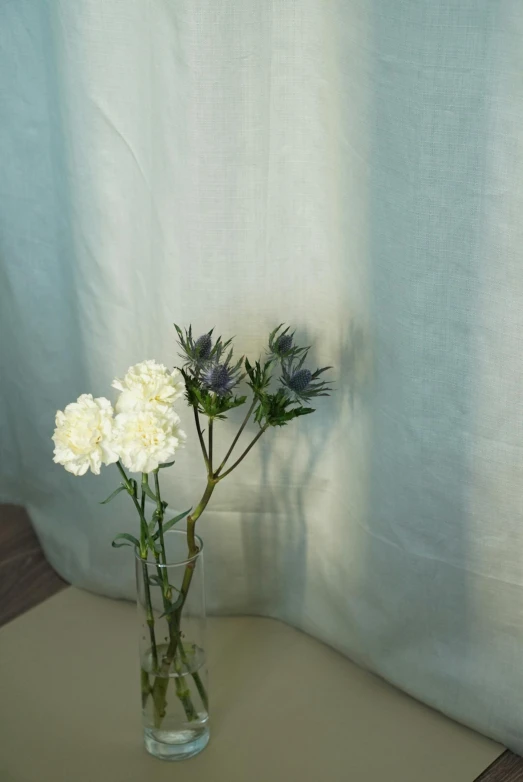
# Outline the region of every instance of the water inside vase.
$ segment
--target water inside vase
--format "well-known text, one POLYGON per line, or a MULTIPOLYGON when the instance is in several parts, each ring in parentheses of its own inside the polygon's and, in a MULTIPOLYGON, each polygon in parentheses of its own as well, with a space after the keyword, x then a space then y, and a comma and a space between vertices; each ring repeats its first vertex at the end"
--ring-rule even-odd
POLYGON ((209 737, 206 695, 206 660, 204 650, 195 644, 183 643, 167 673, 163 674, 161 670, 161 663, 168 650, 168 644, 158 644, 157 649, 157 659, 161 662, 156 668, 153 655, 149 649, 141 663, 142 712, 146 748, 155 756, 170 759, 189 757, 200 751, 207 743, 209 737))

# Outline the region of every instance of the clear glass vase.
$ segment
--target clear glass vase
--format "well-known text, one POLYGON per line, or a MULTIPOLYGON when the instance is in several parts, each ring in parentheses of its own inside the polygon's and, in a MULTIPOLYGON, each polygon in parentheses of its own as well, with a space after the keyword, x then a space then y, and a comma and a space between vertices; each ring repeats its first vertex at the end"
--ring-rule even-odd
POLYGON ((161 552, 144 560, 137 553, 136 560, 137 598, 140 636, 140 679, 144 741, 147 751, 155 757, 168 760, 180 760, 194 756, 204 749, 209 740, 209 723, 205 634, 206 621, 204 587, 203 546, 201 539, 196 538, 199 551, 189 558, 186 533, 176 530, 165 533, 165 558, 161 552))

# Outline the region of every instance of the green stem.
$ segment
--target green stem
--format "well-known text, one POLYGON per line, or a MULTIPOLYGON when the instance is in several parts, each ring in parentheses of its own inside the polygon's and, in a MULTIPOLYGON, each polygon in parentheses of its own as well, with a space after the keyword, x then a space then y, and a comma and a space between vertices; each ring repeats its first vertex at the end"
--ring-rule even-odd
POLYGON ((211 476, 213 472, 213 418, 209 418, 209 427, 208 431, 209 445, 208 458, 209 462, 208 471, 211 476))
POLYGON ((215 473, 215 477, 217 477, 225 465, 241 435, 257 403, 257 399, 255 397, 237 433, 232 442, 230 447, 221 463, 215 473))
MULTIPOLYGON (((146 496, 143 483, 147 483, 147 475, 142 473, 142 486, 140 506, 140 516, 142 523, 142 527, 146 527, 147 523, 145 517, 145 502, 146 496)), ((144 532, 145 535, 145 529, 144 532)))
POLYGON ((207 470, 208 474, 210 473, 210 469, 209 460, 201 428, 198 410, 197 405, 193 405, 193 409, 196 427, 199 440, 203 456, 207 470))
POLYGON ((149 576, 146 563, 142 560, 142 569, 144 584, 144 590, 146 606, 146 620, 149 631, 153 667, 153 671, 156 673, 158 666, 158 657, 154 626, 155 624, 154 615, 152 605, 150 589, 149 576))
MULTIPOLYGON (((197 405, 193 405, 194 417, 199 440, 208 475, 207 484, 203 495, 194 512, 187 517, 187 539, 190 561, 186 565, 176 609, 168 614, 168 621, 170 640, 160 668, 151 689, 155 710, 155 717, 160 723, 166 711, 166 695, 169 671, 179 649, 183 661, 184 653, 180 630, 181 617, 193 577, 199 548, 196 542, 195 529, 196 522, 205 509, 218 482, 235 469, 245 457, 270 425, 265 424, 235 463, 221 475, 219 475, 237 442, 257 402, 253 401, 246 417, 217 472, 213 473, 212 461, 213 453, 213 418, 209 422, 209 455, 207 452, 201 428, 197 405)), ((198 672, 192 674, 203 704, 207 707, 207 694, 198 672)), ((155 476, 156 495, 158 504, 159 530, 161 530, 163 515, 156 473, 155 476)), ((164 559, 163 529, 159 535, 164 559)))
POLYGON ((154 628, 154 616, 151 598, 149 577, 147 567, 145 560, 147 556, 147 525, 144 514, 145 496, 142 490, 141 505, 136 496, 136 481, 130 481, 120 461, 116 463, 127 490, 132 499, 140 518, 140 528, 141 532, 140 541, 140 556, 142 560, 142 572, 144 584, 144 591, 146 614, 146 621, 148 626, 153 666, 153 670, 156 671, 158 667, 158 660, 157 647, 154 628))
POLYGON ((120 472, 127 488, 129 481, 127 475, 120 461, 119 460, 115 463, 120 472))
MULTIPOLYGON (((167 622, 170 640, 172 641, 174 636, 178 631, 173 629, 171 614, 172 602, 167 577, 167 590, 165 587, 165 567, 161 568, 160 554, 155 551, 155 557, 159 579, 163 582, 162 593, 162 599, 167 622)), ((195 710, 190 697, 190 691, 186 691, 180 692, 178 686, 176 688, 178 696, 183 706, 188 720, 190 721, 195 718, 195 710)), ((160 728, 163 719, 165 715, 166 705, 166 700, 161 705, 158 699, 153 698, 155 727, 160 728)), ((149 686, 149 694, 152 690, 149 686)))
MULTIPOLYGON (((157 500, 157 514, 160 546, 161 552, 154 552, 157 566, 157 571, 159 579, 162 584, 162 598, 168 626, 170 640, 172 641, 179 636, 179 629, 173 626, 174 620, 172 616, 172 592, 169 582, 168 572, 165 566, 167 561, 165 546, 163 526, 164 509, 162 503, 159 479, 159 471, 158 469, 154 471, 155 492, 157 500), (160 566, 162 563, 164 567, 160 566)), ((190 691, 184 691, 181 695, 177 686, 177 692, 189 721, 195 718, 195 710, 190 697, 190 691)), ((207 699, 204 686, 197 672, 193 676, 196 686, 202 697, 199 687, 199 684, 202 687, 205 694, 205 699, 207 699)), ((161 723, 160 715, 156 713, 155 718, 161 723)), ((183 662, 187 663, 186 656, 183 662)), ((181 643, 179 648, 183 649, 181 643)), ((189 672, 188 666, 186 665, 187 671, 189 672)))
POLYGON ((116 464, 122 476, 125 485, 138 513, 140 520, 141 539, 140 546, 140 555, 142 559, 147 559, 147 525, 142 507, 138 501, 136 494, 136 481, 130 481, 120 461, 119 460, 116 464))
MULTIPOLYGON (((214 475, 210 472, 204 493, 194 512, 187 517, 187 537, 189 556, 192 561, 186 565, 179 597, 179 606, 171 615, 173 623, 177 629, 176 633, 171 636, 169 645, 163 657, 161 667, 152 688, 152 695, 157 713, 164 714, 166 707, 166 693, 168 681, 168 673, 176 654, 180 637, 179 629, 183 610, 192 580, 196 563, 194 559, 199 550, 195 535, 195 524, 205 509, 211 497, 217 483, 236 468, 249 452, 269 426, 269 424, 265 424, 236 462, 224 473, 220 476, 214 475)), ((208 467, 209 463, 199 423, 199 419, 196 408, 194 408, 198 431, 203 454, 208 467)), ((205 703, 206 699, 201 699, 205 703)))
POLYGON ((190 696, 190 691, 186 685, 183 676, 183 669, 179 662, 175 660, 174 666, 177 675, 174 678, 174 682, 177 695, 184 707, 187 718, 189 722, 195 720, 198 715, 195 709, 190 696))
POLYGON ((151 690, 148 672, 141 667, 141 685, 142 705, 144 709, 151 690))
POLYGON ((254 438, 246 449, 233 465, 220 476, 215 475, 215 480, 218 481, 222 480, 236 468, 249 452, 253 447, 269 426, 269 424, 265 424, 254 438))
MULTIPOLYGON (((146 606, 146 619, 149 630, 153 667, 154 673, 158 668, 158 656, 154 625, 155 625, 154 615, 152 605, 149 576, 146 562, 142 560, 142 570, 144 582, 144 590, 146 606)), ((142 485, 141 501, 140 506, 141 532, 141 546, 146 548, 146 540, 147 524, 145 518, 145 493, 142 485)))
MULTIPOLYGON (((199 550, 195 537, 195 525, 208 503, 217 482, 209 477, 203 496, 192 514, 187 517, 187 537, 189 552, 189 557, 193 560, 186 565, 179 597, 180 603, 177 609, 170 615, 172 624, 177 631, 171 635, 170 643, 162 660, 161 668, 151 689, 156 711, 161 714, 165 714, 166 702, 166 693, 168 682, 168 673, 176 654, 180 638, 180 630, 181 616, 193 576, 196 562, 193 558, 199 550)), ((205 694, 205 701, 202 697, 203 702, 208 701, 205 694)), ((195 683, 200 692, 198 685, 195 678, 195 683)), ((201 688, 204 687, 200 679, 201 688)))
MULTIPOLYGON (((164 536, 163 523, 164 511, 161 498, 158 470, 157 468, 154 472, 155 492, 157 499, 157 510, 158 526, 159 538, 161 550, 162 564, 166 566, 166 556, 164 536)), ((168 577, 165 571, 165 576, 164 583, 168 583, 168 577)))
MULTIPOLYGON (((192 676, 201 699, 206 711, 208 711, 208 696, 205 687, 197 670, 196 672, 192 672, 192 676)), ((190 670, 189 663, 183 643, 180 640, 179 647, 179 654, 187 672, 190 670)))

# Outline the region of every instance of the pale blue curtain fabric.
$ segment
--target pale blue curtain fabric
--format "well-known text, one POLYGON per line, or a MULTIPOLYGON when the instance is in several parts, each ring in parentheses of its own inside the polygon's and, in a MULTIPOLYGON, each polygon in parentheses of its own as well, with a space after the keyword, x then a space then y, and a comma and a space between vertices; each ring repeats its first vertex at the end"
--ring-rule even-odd
MULTIPOLYGON (((175 0, 20 0, 0 3, 0 44, 1 482, 2 499, 26 503, 52 565, 75 584, 120 598, 133 595, 130 553, 110 549, 112 536, 136 522, 122 496, 109 507, 96 505, 118 482, 114 467, 99 477, 74 478, 52 463, 53 413, 83 392, 110 396, 110 381, 136 361, 151 357, 172 366, 176 361, 173 321, 237 336, 238 350, 256 356, 270 327, 284 320, 296 326, 320 363, 336 366, 336 392, 312 418, 267 436, 264 443, 219 489, 199 528, 206 541, 211 611, 264 613, 299 626, 457 719, 523 752, 523 722, 519 695, 523 690, 523 448, 523 219, 523 5, 517 0, 175 0)), ((204 479, 194 433, 165 490, 172 505, 182 510, 197 501, 204 479)), ((234 428, 234 418, 218 436, 223 448, 234 428)))

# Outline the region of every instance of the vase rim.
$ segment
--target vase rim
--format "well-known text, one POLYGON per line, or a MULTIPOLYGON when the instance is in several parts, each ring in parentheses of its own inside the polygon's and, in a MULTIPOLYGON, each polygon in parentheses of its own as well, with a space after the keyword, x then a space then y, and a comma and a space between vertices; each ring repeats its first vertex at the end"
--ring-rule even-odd
MULTIPOLYGON (((167 561, 165 564, 157 563, 155 559, 150 559, 150 551, 146 558, 141 557, 138 549, 135 549, 135 555, 136 559, 144 563, 153 565, 160 568, 166 568, 186 565, 198 559, 202 554, 204 545, 202 539, 199 535, 195 534, 195 538, 199 547, 197 552, 193 555, 174 561, 167 561)), ((186 530, 168 530, 164 536, 167 540, 168 536, 181 535, 186 536, 186 530)))

